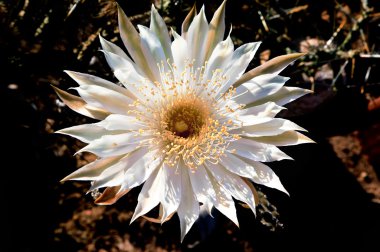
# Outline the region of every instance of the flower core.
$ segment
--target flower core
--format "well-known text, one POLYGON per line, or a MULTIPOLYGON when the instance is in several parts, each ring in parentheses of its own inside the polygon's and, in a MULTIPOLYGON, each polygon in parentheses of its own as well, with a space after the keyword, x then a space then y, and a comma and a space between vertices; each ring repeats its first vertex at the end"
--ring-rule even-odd
POLYGON ((203 127, 205 127, 209 116, 209 112, 207 107, 205 106, 205 102, 200 99, 193 97, 183 97, 185 98, 178 99, 169 107, 164 118, 164 123, 166 126, 166 130, 172 133, 177 137, 186 138, 198 137, 203 127))

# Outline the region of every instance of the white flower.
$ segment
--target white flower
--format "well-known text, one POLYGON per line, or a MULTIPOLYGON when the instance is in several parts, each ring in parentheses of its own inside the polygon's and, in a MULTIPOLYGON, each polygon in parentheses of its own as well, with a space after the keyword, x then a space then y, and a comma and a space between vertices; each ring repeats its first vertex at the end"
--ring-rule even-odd
POLYGON ((182 240, 199 216, 200 202, 210 211, 213 206, 238 225, 235 206, 233 198, 247 204, 255 212, 255 191, 250 181, 286 192, 279 179, 269 167, 262 163, 291 158, 275 146, 293 145, 313 141, 298 132, 305 130, 291 121, 274 117, 286 104, 311 91, 295 87, 284 87, 287 78, 278 75, 285 67, 304 54, 291 54, 275 58, 256 68, 244 73, 259 46, 259 42, 244 44, 235 50, 230 36, 223 40, 225 29, 224 19, 225 0, 214 15, 210 23, 207 22, 203 7, 197 15, 194 7, 183 22, 181 35, 171 31, 175 40, 171 41, 167 27, 156 9, 152 6, 150 27, 138 26, 139 34, 119 7, 119 24, 120 34, 131 58, 119 47, 101 37, 100 41, 106 58, 116 77, 124 87, 119 86, 95 76, 71 71, 66 72, 80 85, 76 88, 80 97, 55 88, 61 99, 72 109, 86 116, 100 120, 96 123, 81 125, 63 129, 57 132, 72 136, 88 144, 79 152, 92 152, 100 158, 67 176, 64 180, 92 180, 90 191, 106 188, 95 202, 101 204, 112 204, 131 189, 144 183, 132 221, 144 215, 160 204, 160 221, 164 222, 176 212, 180 218, 182 240))

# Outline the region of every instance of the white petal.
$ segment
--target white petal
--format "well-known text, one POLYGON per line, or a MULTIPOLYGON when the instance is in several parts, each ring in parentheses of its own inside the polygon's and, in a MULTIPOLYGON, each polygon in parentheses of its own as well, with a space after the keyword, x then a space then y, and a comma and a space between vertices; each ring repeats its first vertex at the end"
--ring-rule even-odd
POLYGON ((144 147, 132 152, 128 155, 124 157, 118 162, 107 169, 99 175, 92 185, 90 191, 101 187, 114 186, 123 184, 121 190, 130 189, 134 186, 125 186, 125 179, 127 172, 135 167, 140 163, 147 159, 147 148, 144 147))
POLYGON ((120 35, 129 53, 135 62, 139 69, 145 73, 145 76, 149 78, 153 82, 159 80, 159 73, 155 62, 150 52, 141 42, 140 36, 122 9, 118 5, 118 19, 120 35))
MULTIPOLYGON (((133 83, 138 84, 143 83, 145 78, 143 73, 137 69, 129 62, 120 56, 111 52, 103 51, 104 54, 109 65, 113 71, 116 78, 128 89, 132 88, 126 83, 133 83), (127 75, 123 73, 127 73, 125 72, 130 73, 127 75)), ((133 95, 139 98, 141 98, 141 96, 140 92, 135 93, 137 92, 130 91, 134 94, 133 95)))
POLYGON ((238 140, 230 143, 229 150, 234 150, 237 155, 256 161, 269 162, 281 160, 288 159, 292 160, 293 159, 273 145, 261 143, 250 140, 243 138, 238 140))
MULTIPOLYGON (((132 167, 142 159, 143 159, 146 154, 146 148, 141 148, 125 156, 116 163, 108 168, 99 175, 93 183, 90 190, 97 189, 101 187, 106 187, 120 185, 124 182, 124 176, 125 172, 132 168, 132 167)), ((130 189, 124 187, 120 190, 130 189)))
POLYGON ((133 95, 143 101, 148 97, 151 97, 151 91, 157 91, 156 86, 150 81, 144 77, 134 68, 132 64, 125 60, 121 57, 115 54, 105 51, 104 52, 105 56, 111 67, 114 72, 115 77, 130 91, 131 91, 133 95))
MULTIPOLYGON (((289 194, 282 184, 278 176, 274 173, 272 169, 266 165, 249 159, 239 157, 245 162, 245 163, 254 168, 256 176, 249 177, 253 182, 272 188, 279 190, 289 195, 289 194)), ((252 175, 254 175, 253 172, 252 175)))
POLYGON ((287 131, 279 135, 271 136, 267 136, 248 138, 253 140, 255 140, 253 141, 269 144, 279 146, 283 146, 296 145, 306 143, 315 143, 314 141, 302 134, 298 132, 294 131, 287 131))
POLYGON ((251 180, 255 183, 264 185, 273 188, 277 189, 284 192, 288 195, 288 193, 282 185, 279 179, 275 173, 267 166, 259 162, 244 158, 235 156, 234 154, 227 153, 225 158, 221 160, 221 164, 229 171, 243 177, 249 178, 251 180))
POLYGON ((140 31, 141 43, 145 45, 145 47, 149 50, 153 57, 156 63, 157 64, 161 64, 161 62, 163 62, 165 67, 167 65, 166 62, 166 57, 163 49, 161 45, 161 43, 155 33, 150 30, 146 27, 141 25, 138 25, 139 31, 140 31))
POLYGON ((96 125, 100 127, 102 127, 107 130, 133 130, 146 129, 147 126, 142 122, 137 119, 136 117, 117 114, 111 114, 105 119, 95 124, 96 125))
POLYGON ((171 50, 173 54, 173 59, 174 63, 177 68, 177 72, 180 73, 184 72, 185 67, 185 63, 188 58, 187 53, 188 55, 187 43, 185 39, 179 35, 173 30, 172 31, 172 35, 173 33, 174 40, 171 45, 171 50))
POLYGON ((132 99, 120 93, 114 91, 110 89, 98 86, 92 85, 88 85, 86 86, 82 86, 75 88, 78 92, 81 97, 89 104, 95 107, 99 108, 104 109, 113 113, 122 114, 126 114, 130 109, 129 103, 130 104, 134 103, 132 99))
POLYGON ((163 212, 161 222, 164 222, 168 216, 175 212, 178 208, 181 200, 181 187, 182 189, 181 180, 181 174, 186 167, 182 167, 179 162, 177 167, 171 167, 164 163, 161 169, 163 169, 164 189, 163 193, 161 195, 161 203, 163 207, 163 212))
POLYGON ((207 171, 209 175, 210 179, 211 182, 216 193, 216 194, 215 208, 217 209, 228 218, 238 226, 239 226, 239 223, 237 218, 235 204, 231 196, 218 182, 212 175, 209 171, 207 171))
POLYGON ((233 85, 235 88, 251 79, 260 75, 267 74, 278 74, 287 66, 294 61, 300 57, 306 55, 303 53, 293 53, 291 54, 283 55, 276 57, 253 69, 247 72, 236 81, 233 85))
POLYGON ((230 61, 230 64, 226 67, 227 71, 224 73, 228 79, 218 92, 217 96, 227 91, 237 79, 239 79, 241 76, 245 71, 261 43, 262 42, 254 42, 252 43, 248 43, 241 46, 235 50, 230 61))
POLYGON ((123 156, 115 156, 117 157, 112 157, 99 159, 88 164, 80 168, 63 179, 60 181, 73 180, 93 180, 95 179, 106 169, 118 162, 123 156))
POLYGON ((143 140, 148 139, 148 136, 142 136, 135 132, 130 132, 117 135, 105 135, 100 138, 95 140, 91 142, 85 147, 78 152, 90 152, 95 154, 98 156, 103 157, 118 156, 116 155, 126 154, 135 150, 139 147, 143 140))
POLYGON ((171 47, 171 42, 167 27, 163 19, 159 14, 155 8, 153 4, 152 5, 151 10, 150 29, 158 38, 160 42, 167 59, 170 59, 172 62, 172 55, 170 45, 171 47))
POLYGON ((231 133, 238 134, 244 136, 253 137, 268 136, 272 136, 281 134, 286 131, 295 130, 302 131, 306 131, 305 129, 290 121, 285 119, 279 118, 270 118, 270 120, 266 120, 269 118, 257 117, 250 115, 239 116, 238 120, 242 120, 243 124, 241 128, 231 130, 231 133))
POLYGON ((133 62, 121 48, 115 44, 105 39, 99 34, 99 39, 103 50, 116 54, 120 56, 132 64, 134 64, 133 62))
POLYGON ((58 133, 68 135, 76 138, 81 141, 85 143, 88 143, 105 135, 108 133, 111 134, 109 131, 101 127, 94 124, 82 124, 84 125, 80 125, 67 128, 56 131, 56 133, 58 133))
POLYGON ((207 212, 207 214, 211 216, 212 217, 213 217, 212 212, 212 210, 214 206, 213 202, 212 204, 211 201, 205 201, 207 202, 203 203, 204 204, 200 206, 200 211, 201 213, 205 211, 207 212))
POLYGON ((162 161, 161 158, 156 157, 157 153, 156 151, 152 151, 148 152, 149 148, 144 147, 140 149, 146 155, 141 156, 139 160, 126 171, 124 175, 123 188, 126 189, 130 189, 140 185, 151 175, 153 171, 162 165, 162 161))
POLYGON ((188 173, 189 178, 190 176, 191 185, 198 201, 203 203, 204 204, 214 205, 215 203, 216 196, 215 191, 208 175, 204 167, 205 166, 198 166, 195 170, 187 169, 188 173))
POLYGON ((80 85, 82 86, 89 85, 94 85, 110 89, 116 92, 123 94, 128 97, 130 98, 134 98, 133 94, 126 89, 119 86, 111 82, 93 75, 82 73, 71 71, 66 71, 68 70, 64 71, 80 85))
POLYGON ((215 12, 211 21, 210 22, 207 37, 205 44, 205 60, 207 60, 218 43, 223 40, 224 35, 225 31, 225 10, 226 0, 224 0, 220 6, 215 12))
POLYGON ((107 111, 90 105, 84 101, 81 97, 73 95, 54 86, 52 86, 54 90, 62 101, 70 108, 78 113, 88 117, 100 120, 102 120, 108 116, 111 113, 107 111))
POLYGON ((256 213, 255 201, 253 193, 247 184, 238 176, 226 170, 225 168, 218 164, 215 165, 211 163, 207 163, 207 167, 210 172, 223 188, 227 190, 234 198, 247 204, 251 208, 254 213, 256 213))
POLYGON ((261 99, 256 99, 253 101, 247 104, 247 107, 259 105, 267 102, 270 101, 274 102, 279 105, 282 106, 299 98, 307 94, 309 94, 313 92, 310 90, 300 88, 296 87, 289 87, 283 86, 279 91, 273 94, 266 97, 262 97, 261 99))
POLYGON ((273 118, 282 110, 286 108, 277 105, 276 103, 272 102, 268 102, 266 103, 241 110, 240 115, 253 115, 259 117, 269 117, 273 118))
POLYGON ((236 156, 232 154, 227 152, 225 158, 220 159, 220 163, 228 170, 240 176, 248 178, 252 180, 256 178, 257 174, 254 168, 246 163, 236 156))
POLYGON ((205 54, 205 50, 204 45, 205 45, 206 35, 208 31, 208 23, 204 11, 204 7, 202 7, 199 14, 195 16, 189 28, 186 39, 187 43, 192 46, 188 47, 189 52, 189 56, 190 60, 194 60, 194 68, 196 69, 202 66, 204 61, 205 54))
POLYGON ((191 23, 192 23, 194 19, 197 14, 196 5, 194 4, 190 11, 184 20, 181 27, 181 33, 183 38, 185 39, 187 38, 187 34, 191 23))
POLYGON ((105 187, 118 186, 122 184, 123 180, 124 173, 124 169, 126 169, 126 167, 123 161, 119 161, 119 162, 109 167, 102 172, 94 181, 89 191, 105 187))
POLYGON ((237 93, 243 95, 238 95, 235 101, 239 103, 246 104, 250 103, 253 101, 266 97, 279 91, 281 88, 289 78, 271 74, 266 74, 264 75, 260 75, 241 85, 236 89, 237 93))
POLYGON ((205 75, 206 80, 207 80, 211 79, 214 70, 219 69, 223 69, 230 63, 233 53, 234 49, 234 45, 229 35, 226 40, 223 41, 218 43, 212 53, 208 61, 205 72, 206 77, 205 75))
POLYGON ((194 195, 190 182, 189 177, 187 172, 183 171, 181 174, 181 181, 182 185, 181 196, 181 201, 177 211, 179 217, 181 229, 181 243, 185 236, 199 216, 199 204, 194 195))
MULTIPOLYGON (((120 69, 132 69, 136 71, 137 74, 137 68, 135 68, 132 62, 130 62, 121 56, 112 52, 104 50, 102 51, 104 54, 108 64, 114 72, 120 69)), ((143 78, 144 75, 142 73, 138 74, 142 77, 139 78, 143 78)))
POLYGON ((143 186, 141 191, 138 197, 138 203, 131 219, 131 223, 136 219, 141 216, 147 213, 159 204, 161 195, 162 195, 162 191, 164 184, 162 173, 163 173, 162 169, 156 169, 146 181, 143 186))

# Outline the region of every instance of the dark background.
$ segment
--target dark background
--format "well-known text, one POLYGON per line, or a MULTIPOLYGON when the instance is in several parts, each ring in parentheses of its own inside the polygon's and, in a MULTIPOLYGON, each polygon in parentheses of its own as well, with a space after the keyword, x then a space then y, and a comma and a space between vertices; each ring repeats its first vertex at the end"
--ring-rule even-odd
MULTIPOLYGON (((283 74, 292 78, 288 85, 314 89, 315 93, 293 103, 281 116, 292 120, 309 130, 308 136, 318 143, 281 148, 296 160, 270 163, 290 193, 290 198, 280 192, 258 187, 270 202, 269 211, 262 207, 256 219, 249 209, 237 204, 240 229, 236 227, 225 217, 215 211, 214 219, 202 218, 194 226, 181 245, 179 238, 179 222, 177 217, 162 225, 139 220, 129 226, 130 218, 136 204, 139 187, 112 206, 96 206, 90 195, 85 194, 90 184, 73 182, 59 183, 60 179, 92 159, 90 155, 72 156, 83 144, 71 138, 53 134, 57 129, 92 121, 62 106, 50 85, 55 85, 65 90, 76 84, 63 73, 65 69, 94 74, 115 81, 99 49, 98 33, 119 44, 115 1, 64 1, 44 0, 12 1, 0 1, 0 93, 2 141, 1 190, 1 228, 3 232, 0 251, 165 251, 378 251, 378 237, 380 233, 380 189, 378 180, 380 144, 380 119, 376 101, 380 94, 378 73, 379 69, 379 1, 368 1, 368 8, 364 8, 361 1, 316 1, 296 0, 227 1, 226 26, 233 26, 232 37, 236 45, 252 41, 262 40, 263 44, 249 68, 259 65, 268 53, 270 58, 293 51, 300 51, 301 41, 307 41, 307 56, 285 70, 283 74), (338 145, 349 160, 343 160, 334 150, 338 145), (353 146, 349 136, 360 144, 360 148, 353 146), (331 37, 333 47, 323 47, 331 37), (344 137, 345 143, 337 142, 335 137, 344 137), (269 29, 260 20, 259 10, 269 29), (358 165, 364 160, 368 161, 365 167, 358 165), (342 29, 334 35, 343 21, 342 29)), ((168 24, 179 31, 181 23, 194 1, 154 1, 168 24)), ((151 1, 120 1, 119 2, 134 24, 148 24, 151 1)), ((221 1, 197 1, 198 11, 204 2, 208 21, 221 1)))

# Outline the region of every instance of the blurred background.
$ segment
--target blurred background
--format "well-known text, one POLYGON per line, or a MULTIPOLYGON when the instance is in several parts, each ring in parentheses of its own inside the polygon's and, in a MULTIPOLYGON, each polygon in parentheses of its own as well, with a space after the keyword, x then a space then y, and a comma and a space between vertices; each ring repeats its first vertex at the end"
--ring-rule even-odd
MULTIPOLYGON (((104 252, 155 251, 378 251, 380 228, 380 67, 380 0, 227 0, 226 25, 233 28, 231 36, 236 46, 253 41, 264 41, 249 68, 255 67, 273 57, 292 52, 308 52, 306 56, 281 73, 292 78, 287 84, 314 90, 314 94, 308 95, 290 104, 279 116, 290 119, 309 130, 308 136, 318 143, 281 148, 296 160, 270 163, 290 193, 291 198, 280 192, 258 186, 261 198, 257 216, 237 202, 240 229, 215 210, 213 218, 202 216, 181 244, 178 217, 162 225, 140 219, 129 225, 140 188, 135 189, 111 206, 97 206, 86 192, 91 184, 74 182, 59 183, 60 179, 96 157, 89 154, 72 155, 84 145, 70 137, 53 134, 58 129, 92 121, 68 109, 57 97, 50 84, 65 90, 76 85, 63 71, 67 69, 96 75, 117 82, 100 51, 99 34, 121 46, 117 24, 117 8, 114 0, 0 0, 0 86, 2 160, 1 169, 1 228, 3 233, 0 251, 104 252)), ((195 2, 186 0, 117 0, 134 24, 149 25, 150 5, 154 4, 168 25, 179 31, 184 18, 195 2)), ((209 21, 222 0, 203 1, 198 0, 196 4, 199 11, 203 3, 209 21)))

